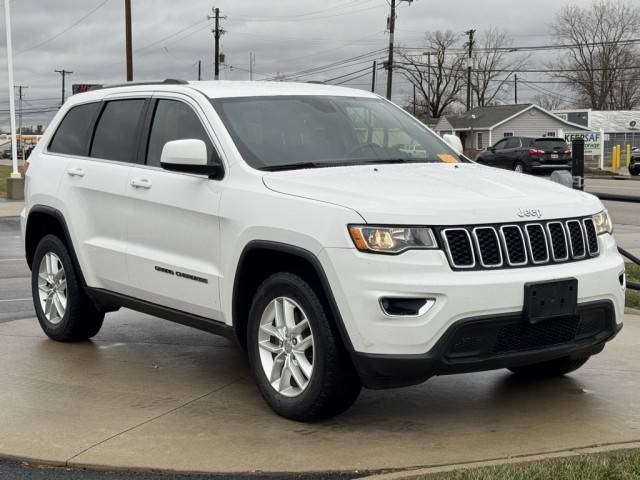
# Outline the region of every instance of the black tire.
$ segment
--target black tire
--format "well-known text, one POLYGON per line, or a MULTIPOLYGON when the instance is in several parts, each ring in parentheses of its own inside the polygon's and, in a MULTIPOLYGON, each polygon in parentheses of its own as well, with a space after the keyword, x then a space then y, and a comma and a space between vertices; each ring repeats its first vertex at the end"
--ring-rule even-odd
POLYGON ((517 172, 518 171, 520 171, 522 173, 527 173, 527 171, 526 167, 524 163, 520 161, 518 161, 514 163, 513 170, 517 172), (522 170, 517 170, 520 168, 522 170))
POLYGON ((84 291, 66 246, 57 236, 47 235, 40 240, 34 254, 32 268, 32 295, 37 318, 45 334, 51 339, 62 342, 72 342, 83 341, 93 337, 98 333, 103 323, 104 313, 99 311, 84 291), (39 269, 42 259, 48 253, 53 253, 58 257, 63 268, 66 278, 66 294, 67 304, 61 320, 57 323, 53 323, 48 320, 41 305, 39 294, 39 269))
POLYGON ((640 167, 636 168, 630 168, 629 171, 632 176, 638 176, 640 173, 640 167))
POLYGON ((517 367, 513 367, 509 369, 516 375, 528 378, 550 378, 559 377, 572 372, 580 368, 588 361, 590 357, 575 358, 569 357, 563 357, 561 358, 541 363, 517 367))
POLYGON ((332 417, 345 411, 355 402, 362 388, 361 382, 345 349, 342 345, 335 325, 329 318, 330 313, 325 309, 318 295, 307 282, 298 276, 290 273, 277 273, 266 279, 258 289, 254 297, 249 315, 247 334, 248 351, 250 364, 259 389, 264 399, 276 413, 286 418, 299 421, 313 421, 332 417), (304 310, 313 333, 313 372, 306 388, 297 396, 292 398, 281 394, 269 382, 261 362, 258 335, 262 315, 269 304, 278 297, 287 297, 293 300, 304 310))

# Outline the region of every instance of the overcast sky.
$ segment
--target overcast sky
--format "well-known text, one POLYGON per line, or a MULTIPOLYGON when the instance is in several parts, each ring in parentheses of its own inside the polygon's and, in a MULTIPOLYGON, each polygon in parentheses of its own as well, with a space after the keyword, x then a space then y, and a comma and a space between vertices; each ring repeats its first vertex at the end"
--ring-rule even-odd
MULTIPOLYGON (((388 40, 385 30, 389 7, 386 0, 273 0, 221 0, 215 3, 226 17, 221 23, 226 32, 222 39, 222 50, 226 55, 226 67, 221 74, 222 79, 248 79, 249 51, 256 53, 255 79, 268 78, 277 73, 293 73, 385 48, 388 40)), ((26 86, 24 108, 52 107, 59 103, 61 94, 61 78, 54 70, 63 68, 74 72, 68 79, 68 95, 71 83, 119 83, 125 80, 124 39, 124 0, 11 0, 15 83, 26 86)), ((207 15, 211 14, 213 3, 209 0, 133 0, 133 20, 134 80, 172 78, 197 79, 197 60, 202 60, 204 80, 213 77, 213 37, 207 15)), ((570 3, 588 5, 591 0, 415 0, 410 6, 403 2, 397 12, 396 41, 398 45, 420 47, 426 30, 449 29, 459 32, 474 28, 480 32, 490 26, 506 28, 512 36, 515 45, 537 45, 551 43, 548 21, 561 6, 570 3)), ((0 128, 8 124, 8 99, 4 18, 2 12, 1 63, 0 128)), ((301 78, 323 80, 365 67, 361 64, 301 78)), ((393 99, 402 104, 409 92, 408 85, 398 75, 393 99)), ((46 123, 52 114, 25 116, 24 124, 46 123)), ((369 75, 345 84, 366 89, 371 80, 369 75)), ((522 101, 530 100, 536 93, 522 85, 520 95, 522 101)), ((384 93, 384 72, 378 75, 378 93, 384 93)), ((542 66, 545 57, 532 57, 532 66, 542 66)))

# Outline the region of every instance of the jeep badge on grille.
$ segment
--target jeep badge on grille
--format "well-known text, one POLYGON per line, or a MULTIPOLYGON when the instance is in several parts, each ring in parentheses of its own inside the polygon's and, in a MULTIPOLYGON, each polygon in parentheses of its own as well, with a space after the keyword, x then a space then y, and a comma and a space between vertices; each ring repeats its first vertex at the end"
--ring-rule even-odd
POLYGON ((517 212, 517 215, 522 218, 542 218, 542 210, 540 209, 527 209, 519 208, 517 212))

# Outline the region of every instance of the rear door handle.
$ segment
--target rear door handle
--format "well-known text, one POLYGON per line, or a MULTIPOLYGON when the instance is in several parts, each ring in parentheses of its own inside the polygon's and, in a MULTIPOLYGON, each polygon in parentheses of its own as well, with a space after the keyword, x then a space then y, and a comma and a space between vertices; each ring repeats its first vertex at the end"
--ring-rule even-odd
POLYGON ((147 179, 143 178, 136 178, 138 179, 133 179, 130 181, 130 185, 134 188, 139 189, 149 189, 152 187, 152 183, 147 179))
POLYGON ((67 174, 72 177, 80 177, 80 178, 84 177, 85 173, 83 169, 79 167, 75 167, 68 170, 67 169, 67 174))

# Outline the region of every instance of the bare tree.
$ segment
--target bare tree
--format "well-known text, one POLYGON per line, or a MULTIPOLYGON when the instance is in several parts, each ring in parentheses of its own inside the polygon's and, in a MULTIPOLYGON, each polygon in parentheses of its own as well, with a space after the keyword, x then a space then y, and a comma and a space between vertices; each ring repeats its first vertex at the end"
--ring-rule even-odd
POLYGON ((583 104, 594 109, 603 110, 612 108, 623 109, 632 109, 640 103, 640 71, 638 62, 640 52, 636 45, 628 40, 637 38, 640 31, 640 7, 637 2, 631 3, 626 0, 596 0, 589 6, 568 5, 562 9, 551 26, 552 32, 556 35, 558 44, 567 46, 564 55, 557 61, 551 64, 552 68, 557 71, 554 75, 569 82, 583 104))
POLYGON ((425 52, 430 52, 430 62, 425 63, 426 55, 416 55, 401 51, 399 60, 395 66, 416 88, 420 98, 416 103, 423 106, 421 110, 427 110, 429 118, 439 118, 454 104, 458 101, 460 92, 465 83, 464 76, 464 55, 458 52, 453 52, 459 41, 458 35, 451 31, 438 31, 426 34, 425 52))
POLYGON ((481 34, 477 47, 477 52, 473 56, 474 69, 472 75, 472 87, 478 106, 485 106, 495 104, 497 100, 505 100, 513 88, 513 77, 527 62, 530 56, 515 55, 507 50, 513 43, 507 32, 501 29, 491 27, 481 34))
POLYGON ((559 110, 566 106, 567 106, 565 102, 561 97, 553 95, 547 94, 538 94, 533 98, 533 103, 534 103, 546 110, 549 111, 559 110))

